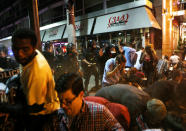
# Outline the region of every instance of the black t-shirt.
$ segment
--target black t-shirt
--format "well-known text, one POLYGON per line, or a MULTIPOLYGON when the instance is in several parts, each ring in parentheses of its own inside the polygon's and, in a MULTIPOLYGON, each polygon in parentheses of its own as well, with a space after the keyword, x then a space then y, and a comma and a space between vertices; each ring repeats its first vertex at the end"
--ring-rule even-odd
POLYGON ((98 96, 103 97, 109 100, 109 101, 119 103, 125 105, 128 109, 132 119, 134 120, 139 114, 143 114, 143 113, 146 109, 146 104, 150 97, 147 93, 133 86, 132 86, 125 84, 115 84, 117 85, 113 85, 102 88, 96 92, 95 96, 98 96))
POLYGON ((178 87, 178 85, 175 81, 167 80, 160 80, 162 81, 158 81, 154 83, 149 87, 144 90, 145 91, 151 95, 151 97, 156 98, 164 102, 165 104, 168 101, 173 100, 176 95, 176 91, 178 87))

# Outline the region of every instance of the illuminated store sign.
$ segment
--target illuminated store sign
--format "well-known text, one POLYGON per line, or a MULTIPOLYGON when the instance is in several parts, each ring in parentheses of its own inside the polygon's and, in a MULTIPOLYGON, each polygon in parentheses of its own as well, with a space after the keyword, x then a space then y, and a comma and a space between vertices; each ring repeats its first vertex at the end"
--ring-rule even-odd
POLYGON ((108 23, 108 27, 106 28, 109 28, 113 26, 117 26, 124 25, 128 22, 129 14, 124 14, 121 16, 111 16, 109 19, 108 23))

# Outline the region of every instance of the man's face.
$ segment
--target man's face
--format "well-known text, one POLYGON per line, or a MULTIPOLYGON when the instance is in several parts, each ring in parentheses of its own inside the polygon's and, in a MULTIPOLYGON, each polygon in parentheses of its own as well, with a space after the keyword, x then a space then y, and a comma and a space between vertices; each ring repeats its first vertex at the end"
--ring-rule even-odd
POLYGON ((97 45, 95 41, 93 41, 92 45, 93 43, 92 47, 95 48, 96 48, 97 45))
POLYGON ((80 111, 82 105, 83 95, 84 94, 82 90, 78 96, 76 96, 73 94, 71 89, 67 90, 66 92, 62 93, 58 93, 58 95, 60 102, 61 107, 63 108, 65 112, 69 117, 73 117, 77 115, 80 111))
POLYGON ((32 46, 31 41, 30 39, 20 39, 18 38, 14 41, 16 42, 12 44, 12 48, 15 58, 17 61, 19 63, 23 65, 26 65, 29 61, 30 63, 31 58, 33 55, 35 51, 35 47, 32 46))
POLYGON ((53 52, 53 47, 51 45, 48 51, 51 53, 53 52))
POLYGON ((75 46, 72 47, 72 52, 76 54, 77 54, 77 51, 75 46))
POLYGON ((6 57, 6 53, 4 51, 0 51, 0 58, 5 58, 6 57))
POLYGON ((115 54, 116 52, 115 46, 114 48, 113 46, 110 50, 111 54, 115 54))
POLYGON ((117 60, 116 63, 117 67, 118 66, 118 64, 120 69, 124 69, 125 67, 125 62, 120 62, 120 64, 117 60))

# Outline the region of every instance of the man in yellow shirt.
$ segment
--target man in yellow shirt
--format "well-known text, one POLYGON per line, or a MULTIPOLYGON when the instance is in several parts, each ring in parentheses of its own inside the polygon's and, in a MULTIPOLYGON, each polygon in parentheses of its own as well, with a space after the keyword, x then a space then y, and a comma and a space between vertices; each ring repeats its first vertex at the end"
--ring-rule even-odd
POLYGON ((31 111, 29 112, 29 116, 26 122, 28 130, 37 130, 41 131, 44 130, 46 123, 48 123, 51 118, 52 114, 60 108, 60 106, 56 91, 55 90, 55 84, 50 66, 49 65, 43 55, 36 49, 37 39, 37 38, 34 32, 28 29, 17 29, 19 30, 15 31, 12 37, 12 49, 16 60, 20 65, 20 80, 22 89, 25 96, 26 102, 28 107, 42 107, 41 110, 35 111, 31 111))

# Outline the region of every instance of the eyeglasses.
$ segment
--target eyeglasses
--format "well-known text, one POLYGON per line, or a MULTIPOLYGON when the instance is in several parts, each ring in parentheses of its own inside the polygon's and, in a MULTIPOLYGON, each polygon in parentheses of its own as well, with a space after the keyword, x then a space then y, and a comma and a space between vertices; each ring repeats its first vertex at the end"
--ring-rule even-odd
POLYGON ((73 99, 69 100, 65 100, 61 99, 60 101, 62 105, 63 104, 67 106, 70 106, 74 100, 75 100, 77 96, 76 95, 73 99))

